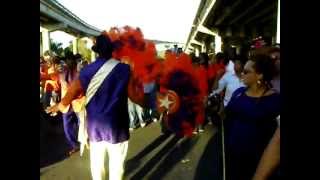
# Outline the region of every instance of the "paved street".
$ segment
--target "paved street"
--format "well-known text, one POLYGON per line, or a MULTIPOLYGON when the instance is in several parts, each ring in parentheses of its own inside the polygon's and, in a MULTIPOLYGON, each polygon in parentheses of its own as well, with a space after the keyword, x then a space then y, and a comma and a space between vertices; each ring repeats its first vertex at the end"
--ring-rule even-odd
MULTIPOLYGON (((160 135, 160 126, 158 122, 136 130, 131 133, 131 137, 129 143, 129 147, 125 171, 125 179, 147 179, 184 180, 213 179, 218 180, 222 179, 221 159, 219 157, 220 147, 218 144, 220 139, 216 134, 217 130, 211 125, 207 125, 204 133, 195 135, 191 138, 184 138, 180 139, 172 135, 160 135)), ((66 141, 63 132, 61 123, 48 124, 52 129, 49 135, 45 136, 40 142, 40 180, 91 180, 90 174, 89 157, 88 150, 85 150, 83 158, 79 156, 79 152, 74 154, 70 157, 65 156, 67 150, 66 141)))

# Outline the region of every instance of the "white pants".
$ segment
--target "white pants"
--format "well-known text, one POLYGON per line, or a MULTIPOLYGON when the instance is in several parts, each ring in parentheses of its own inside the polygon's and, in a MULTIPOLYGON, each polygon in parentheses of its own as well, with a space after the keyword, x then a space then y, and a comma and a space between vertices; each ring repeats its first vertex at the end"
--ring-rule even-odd
POLYGON ((104 180, 106 179, 105 174, 106 173, 105 166, 105 161, 106 155, 108 152, 109 162, 109 180, 121 180, 123 179, 124 169, 124 164, 127 153, 128 147, 128 141, 120 142, 122 143, 112 144, 105 141, 101 141, 99 142, 90 142, 90 162, 92 178, 94 180, 104 180))
POLYGON ((78 116, 79 123, 78 136, 78 140, 80 143, 80 156, 82 156, 84 151, 85 146, 87 145, 88 148, 88 141, 87 143, 88 138, 87 129, 86 110, 85 109, 79 112, 76 112, 77 118, 78 116))

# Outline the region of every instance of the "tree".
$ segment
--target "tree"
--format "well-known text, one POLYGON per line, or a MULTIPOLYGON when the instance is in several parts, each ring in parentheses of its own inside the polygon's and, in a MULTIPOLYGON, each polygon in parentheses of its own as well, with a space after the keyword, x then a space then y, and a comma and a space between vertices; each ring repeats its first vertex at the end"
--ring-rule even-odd
POLYGON ((62 56, 64 50, 62 46, 62 43, 54 42, 51 38, 50 40, 50 47, 51 51, 55 53, 56 55, 61 56, 62 56))
POLYGON ((68 47, 66 47, 63 51, 63 56, 67 55, 65 54, 73 53, 73 46, 72 41, 71 41, 68 47))

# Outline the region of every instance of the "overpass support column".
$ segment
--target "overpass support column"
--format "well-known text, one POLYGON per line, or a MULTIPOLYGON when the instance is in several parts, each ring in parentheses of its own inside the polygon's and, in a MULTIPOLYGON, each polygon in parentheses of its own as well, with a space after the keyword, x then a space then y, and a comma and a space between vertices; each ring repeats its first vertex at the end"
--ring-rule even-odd
POLYGON ((198 57, 200 53, 199 48, 197 46, 195 49, 195 55, 198 57))
POLYGON ((87 46, 88 44, 87 48, 90 49, 91 53, 91 55, 90 62, 94 62, 96 59, 96 53, 91 49, 94 43, 94 38, 92 37, 90 38, 88 38, 88 42, 87 46))
POLYGON ((202 53, 206 53, 207 51, 206 42, 204 41, 200 42, 202 43, 201 50, 202 53))
POLYGON ((94 62, 96 58, 94 57, 96 56, 94 51, 91 50, 91 62, 94 62))
POLYGON ((199 46, 199 48, 194 48, 198 50, 195 52, 197 57, 199 54, 199 53, 203 52, 203 43, 198 41, 194 39, 190 41, 192 42, 191 43, 195 44, 199 46))
POLYGON ((75 37, 72 42, 73 44, 72 48, 73 46, 73 54, 77 54, 78 52, 78 42, 79 38, 77 37, 75 37))
POLYGON ((215 37, 215 54, 219 52, 221 52, 221 48, 222 44, 221 36, 217 35, 215 37))
POLYGON ((50 41, 49 30, 44 28, 40 28, 42 39, 42 49, 41 47, 42 51, 42 55, 43 54, 45 53, 43 52, 50 51, 50 41))

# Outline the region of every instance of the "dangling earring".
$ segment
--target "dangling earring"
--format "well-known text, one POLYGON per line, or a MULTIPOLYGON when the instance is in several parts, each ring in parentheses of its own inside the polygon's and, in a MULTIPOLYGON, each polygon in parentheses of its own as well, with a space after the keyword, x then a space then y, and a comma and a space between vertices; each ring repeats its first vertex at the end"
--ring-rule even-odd
POLYGON ((259 79, 257 82, 258 85, 261 85, 261 81, 259 79))

